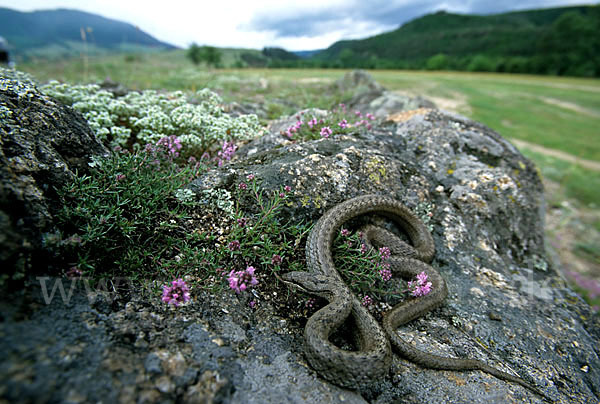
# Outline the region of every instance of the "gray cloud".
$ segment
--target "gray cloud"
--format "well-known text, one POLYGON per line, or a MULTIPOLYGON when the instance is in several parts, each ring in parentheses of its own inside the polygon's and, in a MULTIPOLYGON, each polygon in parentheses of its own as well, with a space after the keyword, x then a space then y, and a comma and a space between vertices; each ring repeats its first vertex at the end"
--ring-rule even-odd
POLYGON ((290 7, 284 10, 275 10, 256 13, 250 21, 240 28, 250 31, 269 31, 274 33, 276 38, 311 37, 321 36, 333 31, 341 32, 349 38, 363 37, 367 31, 370 36, 375 32, 385 32, 396 28, 404 23, 428 13, 440 10, 463 13, 486 14, 537 8, 543 8, 581 4, 581 0, 496 0, 492 2, 485 0, 460 1, 456 0, 427 0, 423 1, 415 0, 384 0, 368 1, 349 0, 343 5, 326 5, 317 9, 304 8, 300 2, 297 7, 290 7))

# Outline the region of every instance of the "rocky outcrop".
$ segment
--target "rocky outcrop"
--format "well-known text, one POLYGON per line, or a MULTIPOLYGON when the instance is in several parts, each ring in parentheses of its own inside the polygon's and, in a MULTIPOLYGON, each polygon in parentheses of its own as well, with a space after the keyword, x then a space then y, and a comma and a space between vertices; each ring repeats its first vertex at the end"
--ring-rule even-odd
POLYGON ((435 108, 435 104, 427 99, 420 96, 412 97, 388 90, 375 81, 371 75, 364 71, 360 70, 356 70, 347 73, 333 84, 332 88, 336 91, 349 96, 345 101, 346 106, 351 110, 355 110, 360 111, 365 114, 370 113, 378 118, 383 119, 387 118, 392 114, 404 111, 415 110, 421 108, 435 108))
POLYGON ((75 171, 85 172, 92 156, 99 156, 108 152, 96 138, 80 114, 40 93, 29 79, 9 70, 0 69, 0 132, 1 136, 0 153, 0 264, 5 268, 4 273, 10 275, 32 267, 31 252, 38 251, 42 245, 44 235, 53 229, 52 214, 58 208, 55 189, 73 180, 75 171))
MULTIPOLYGON (((545 254, 543 231, 543 191, 535 167, 508 142, 485 126, 462 117, 422 108, 366 131, 300 143, 290 142, 275 129, 269 134, 246 145, 231 164, 210 172, 189 186, 195 193, 208 188, 230 188, 251 173, 260 179, 263 189, 278 190, 281 185, 290 185, 293 193, 285 209, 286 219, 314 221, 331 206, 356 195, 376 193, 397 198, 428 221, 437 248, 433 264, 447 280, 449 295, 443 306, 397 331, 421 349, 445 355, 477 358, 508 372, 518 372, 559 403, 587 403, 597 401, 600 395, 599 327, 590 316, 590 308, 568 289, 545 254)), ((542 398, 516 384, 508 383, 478 371, 458 372, 423 369, 395 355, 388 376, 359 391, 344 390, 324 381, 307 365, 303 353, 302 323, 278 309, 277 301, 288 292, 282 284, 275 294, 256 289, 254 309, 248 305, 248 295, 225 292, 217 294, 193 291, 191 303, 176 309, 164 306, 154 289, 131 284, 126 293, 87 291, 80 282, 68 299, 70 281, 63 280, 65 299, 57 289, 53 299, 48 298, 56 279, 34 279, 25 290, 8 292, 0 306, 1 398, 13 402, 82 402, 103 401, 142 402, 307 403, 394 403, 478 403, 543 402, 542 398)), ((292 125, 296 118, 278 122, 283 127, 292 125)))

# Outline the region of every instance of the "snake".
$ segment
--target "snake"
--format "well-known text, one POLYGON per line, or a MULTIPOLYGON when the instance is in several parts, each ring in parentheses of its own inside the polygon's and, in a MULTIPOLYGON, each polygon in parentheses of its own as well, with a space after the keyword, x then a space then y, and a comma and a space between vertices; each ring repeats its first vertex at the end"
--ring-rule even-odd
POLYGON ((393 198, 377 195, 362 195, 342 202, 329 209, 315 224, 309 235, 306 246, 307 271, 293 271, 281 275, 282 280, 293 287, 328 300, 327 304, 308 318, 304 329, 305 355, 310 365, 325 379, 342 387, 356 389, 380 379, 388 374, 392 359, 392 347, 399 355, 421 367, 442 370, 479 370, 506 381, 516 383, 546 398, 545 394, 523 379, 495 368, 478 359, 445 357, 420 350, 404 340, 397 333, 397 328, 440 306, 449 294, 444 277, 430 264, 435 254, 434 241, 426 224, 408 208, 393 198), (410 241, 410 245, 394 233, 380 226, 368 225, 361 228, 365 242, 370 246, 388 246, 392 254, 389 261, 392 273, 404 279, 413 279, 418 274, 425 272, 433 286, 427 295, 408 299, 396 305, 384 315, 381 326, 346 284, 335 267, 332 252, 332 244, 342 225, 351 219, 370 214, 381 216, 389 220, 406 233, 410 241), (332 334, 351 317, 354 322, 358 350, 348 351, 338 347, 329 340, 332 334))

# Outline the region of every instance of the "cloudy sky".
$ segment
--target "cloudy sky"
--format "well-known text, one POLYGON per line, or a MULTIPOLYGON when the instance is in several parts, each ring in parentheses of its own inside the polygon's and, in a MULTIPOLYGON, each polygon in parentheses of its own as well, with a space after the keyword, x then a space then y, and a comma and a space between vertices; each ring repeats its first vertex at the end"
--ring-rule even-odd
POLYGON ((292 50, 308 50, 325 48, 341 39, 362 38, 394 29, 405 22, 428 13, 440 10, 461 13, 486 14, 516 10, 574 5, 597 2, 593 0, 385 0, 364 1, 360 0, 163 0, 0 0, 0 6, 25 11, 42 9, 67 8, 76 9, 131 23, 160 40, 182 47, 188 47, 192 42, 222 47, 262 48, 266 46, 277 46, 292 50))

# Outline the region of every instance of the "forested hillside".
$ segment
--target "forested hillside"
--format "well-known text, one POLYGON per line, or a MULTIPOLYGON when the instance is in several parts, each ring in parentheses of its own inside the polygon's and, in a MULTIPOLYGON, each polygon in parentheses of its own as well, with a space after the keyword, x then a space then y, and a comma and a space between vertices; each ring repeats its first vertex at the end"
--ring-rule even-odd
POLYGON ((407 23, 394 31, 361 40, 339 41, 316 55, 304 64, 325 67, 347 67, 490 71, 587 76, 600 76, 600 6, 580 6, 515 12, 486 16, 453 14, 444 12, 430 14, 407 23))

